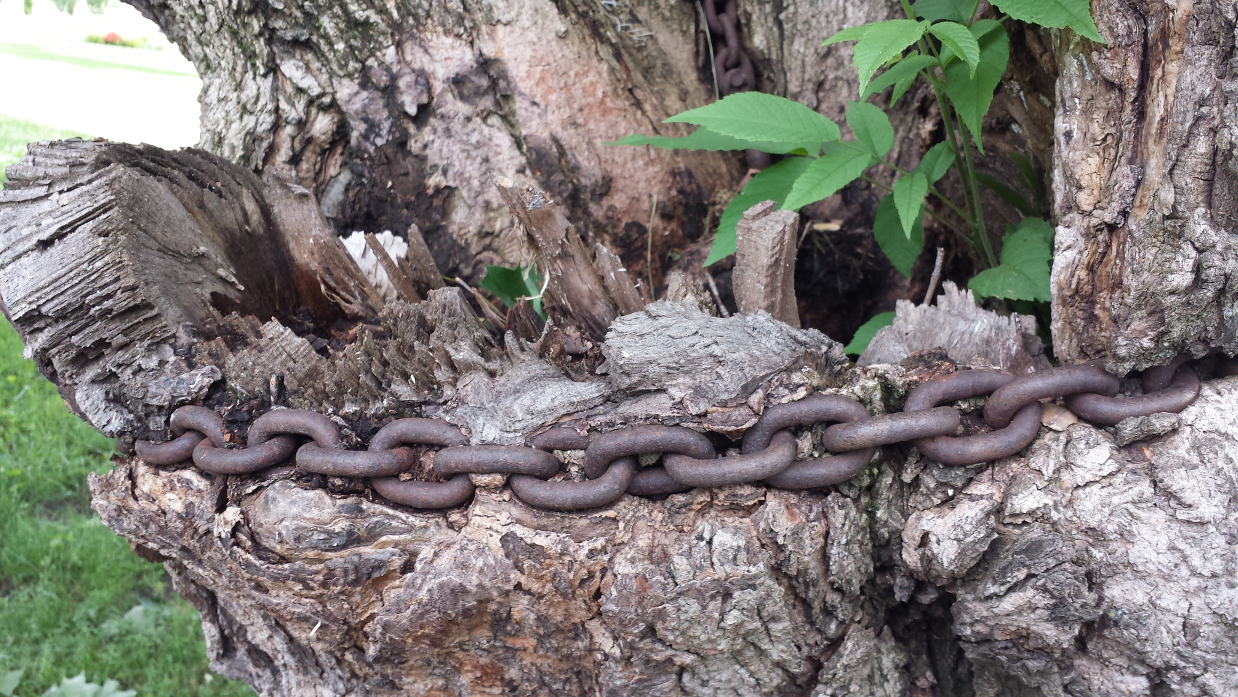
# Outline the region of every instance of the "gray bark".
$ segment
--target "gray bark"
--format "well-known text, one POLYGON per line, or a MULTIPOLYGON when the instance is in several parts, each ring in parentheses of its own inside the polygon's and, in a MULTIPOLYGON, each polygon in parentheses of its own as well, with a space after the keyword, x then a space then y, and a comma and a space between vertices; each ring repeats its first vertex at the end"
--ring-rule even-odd
POLYGON ((1054 168, 1054 214, 1059 223, 1054 264, 1054 343, 1061 355, 1070 359, 1103 358, 1118 372, 1160 364, 1186 349, 1200 354, 1210 346, 1238 353, 1238 321, 1233 310, 1238 299, 1238 244, 1234 234, 1238 203, 1238 57, 1235 53, 1238 11, 1230 0, 1172 3, 1096 1, 1093 14, 1109 45, 1101 47, 1065 34, 1057 40, 1058 86, 1054 168))
MULTIPOLYGON (((1236 551, 1229 523, 1238 440, 1226 417, 1238 399, 1238 377, 1207 382, 1201 401, 1175 419, 1144 419, 1107 431, 1058 416, 1020 456, 970 468, 942 468, 905 445, 885 448, 862 475, 827 492, 787 492, 746 485, 652 499, 626 498, 599 512, 564 514, 531 509, 512 498, 501 477, 484 479, 470 504, 447 512, 415 512, 384 501, 364 481, 288 472, 272 478, 207 476, 191 468, 156 468, 126 456, 91 482, 95 509, 144 556, 164 562, 178 590, 201 611, 213 669, 248 682, 264 695, 509 694, 792 695, 1197 695, 1235 690, 1234 625, 1228 586, 1236 551)), ((73 405, 96 425, 127 437, 160 436, 172 407, 192 400, 218 409, 239 439, 252 416, 280 404, 333 414, 354 449, 391 417, 436 416, 465 428, 473 443, 515 443, 549 424, 567 422, 603 431, 638 423, 674 424, 736 438, 769 406, 821 392, 851 395, 876 413, 896 410, 915 383, 953 368, 946 354, 920 353, 917 360, 850 368, 839 345, 815 330, 791 328, 763 313, 714 318, 697 303, 656 303, 612 321, 599 345, 580 354, 556 353, 572 336, 551 324, 534 343, 489 332, 459 288, 436 288, 418 305, 394 300, 378 311, 364 276, 339 249, 323 242, 312 259, 287 252, 290 226, 315 224, 313 197, 194 152, 176 154, 104 144, 66 143, 35 148, 0 199, 5 255, 0 284, 9 317, 64 392, 95 395, 104 409, 73 405), (85 295, 53 273, 64 268, 99 268, 117 278, 85 295), (293 310, 262 305, 249 280, 269 280, 293 310), (217 295, 187 292, 160 278, 191 279, 217 295), (234 187, 232 195, 213 198, 198 182, 234 187)), ((974 307, 966 295, 948 289, 936 307, 900 307, 905 337, 939 336, 944 347, 965 346, 979 324, 1002 348, 1027 338, 1017 325, 974 307)), ((798 438, 804 455, 815 449, 810 430, 798 438)), ((564 323, 580 320, 559 306, 564 323)), ((560 220, 546 201, 543 217, 560 220)))
MULTIPOLYGON (((657 153, 598 145, 630 132, 678 134, 662 118, 711 99, 707 53, 692 4, 678 2, 268 5, 135 0, 182 48, 203 74, 203 150, 177 153, 96 143, 42 145, 13 169, 0 202, 0 298, 35 359, 77 412, 109 436, 162 438, 173 407, 201 402, 226 414, 237 439, 253 415, 281 405, 331 413, 354 449, 392 417, 434 415, 466 428, 473 443, 514 443, 556 421, 606 430, 636 423, 675 424, 736 438, 769 406, 825 391, 856 397, 874 413, 896 410, 913 385, 958 363, 1025 368, 1041 361, 1028 326, 981 310, 956 291, 933 308, 901 303, 883 355, 849 368, 837 342, 759 314, 712 318, 698 268, 705 225, 739 182, 739 162, 722 154, 657 153), (479 263, 529 263, 555 267, 546 327, 525 303, 484 323, 460 288, 444 288, 437 271, 464 277, 479 263), (383 302, 329 232, 407 230, 419 303, 383 302), (545 192, 505 202, 491 172, 545 192), (685 302, 645 304, 648 278, 685 302), (683 250, 685 264, 668 272, 667 252, 683 250)), ((201 611, 213 668, 269 695, 524 694, 999 696, 1228 694, 1237 690, 1231 515, 1238 440, 1224 417, 1238 405, 1238 381, 1208 381, 1200 402, 1176 419, 1155 417, 1104 430, 1076 422, 1059 407, 1028 451, 1001 462, 963 469, 939 467, 908 446, 886 447, 860 477, 827 491, 794 493, 744 485, 653 500, 627 497, 606 510, 564 515, 526 508, 492 477, 465 508, 434 514, 386 503, 364 481, 308 476, 210 478, 190 468, 155 468, 129 457, 91 482, 96 511, 147 558, 164 561, 177 589, 201 611)), ((1232 288, 1234 9, 1221 1, 1174 8, 1099 3, 1096 14, 1109 48, 1014 28, 1011 71, 986 128, 991 173, 1015 150, 1055 169, 1055 334, 1060 357, 1104 357, 1119 371, 1159 362, 1179 349, 1234 348, 1232 288)), ((792 96, 839 121, 855 87, 848 48, 817 45, 835 30, 898 13, 894 2, 740 3, 741 22, 765 90, 792 96)), ((864 260, 813 272, 860 288, 857 301, 802 304, 803 324, 838 331, 916 292, 864 260)), ((839 221, 830 242, 853 246, 853 258, 871 258, 872 191, 856 186, 804 212, 810 219, 839 221)), ((937 122, 930 100, 911 94, 892 115, 899 138, 888 158, 914 166, 937 122)), ((1010 220, 997 208, 986 214, 994 230, 1010 220)), ((953 254, 945 276, 968 270, 953 254)))

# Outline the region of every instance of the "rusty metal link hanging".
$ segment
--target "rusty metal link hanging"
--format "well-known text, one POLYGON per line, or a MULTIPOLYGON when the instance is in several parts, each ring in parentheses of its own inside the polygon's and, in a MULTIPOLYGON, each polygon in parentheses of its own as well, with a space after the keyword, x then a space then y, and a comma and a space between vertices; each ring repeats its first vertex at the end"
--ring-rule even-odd
POLYGON ((858 401, 839 395, 813 395, 792 403, 769 406, 744 436, 740 454, 718 457, 713 441, 701 433, 681 426, 639 425, 599 434, 559 426, 529 438, 527 446, 475 445, 455 426, 435 419, 407 418, 390 422, 372 437, 367 450, 344 450, 340 427, 328 416, 304 410, 276 409, 257 418, 249 428, 246 448, 227 448, 222 418, 210 409, 193 405, 178 408, 168 420, 173 439, 165 443, 138 442, 134 450, 143 461, 163 467, 191 459, 203 471, 217 475, 269 474, 290 469, 285 462, 294 457, 296 471, 330 476, 368 479, 377 494, 392 502, 424 510, 461 506, 475 494, 471 475, 504 474, 516 498, 533 507, 562 511, 585 510, 609 505, 624 495, 659 496, 700 488, 756 482, 786 490, 828 487, 851 479, 865 468, 880 446, 911 442, 928 458, 949 466, 968 466, 1014 455, 1028 446, 1039 432, 1042 399, 1059 399, 1078 416, 1101 425, 1114 425, 1126 418, 1185 409, 1200 393, 1200 380, 1187 359, 1182 358, 1143 373, 1144 394, 1119 397, 1120 381, 1096 363, 1057 368, 1019 376, 992 369, 964 370, 926 381, 911 391, 901 412, 871 416, 858 401), (955 435, 963 422, 958 409, 943 404, 986 396, 982 419, 989 430, 966 436, 955 435), (799 460, 792 428, 821 426, 820 443, 827 456, 799 460), (583 480, 568 478, 553 451, 583 451, 583 480), (419 459, 411 446, 434 448, 426 475, 443 481, 407 478, 419 459), (636 456, 659 456, 663 465, 638 468, 636 456))
MULTIPOLYGON (((757 90, 757 77, 753 62, 742 46, 737 0, 698 0, 705 18, 712 51, 712 68, 719 98, 742 92, 757 90)), ((761 151, 747 150, 745 154, 749 169, 763 170, 771 164, 770 154, 761 151)))

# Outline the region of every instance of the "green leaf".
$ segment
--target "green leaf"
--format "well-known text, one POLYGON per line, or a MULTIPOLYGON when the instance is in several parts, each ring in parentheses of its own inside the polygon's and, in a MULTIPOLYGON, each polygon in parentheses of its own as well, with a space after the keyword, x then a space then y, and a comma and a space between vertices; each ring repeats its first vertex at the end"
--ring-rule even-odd
POLYGON ((895 267, 905 276, 910 277, 912 268, 923 247, 923 233, 922 214, 915 216, 915 222, 910 238, 905 234, 892 195, 886 195, 878 205, 873 224, 874 237, 879 246, 895 267))
POLYGON ((846 354, 858 356, 862 354, 876 334, 882 328, 892 325, 895 318, 895 312, 884 312, 873 317, 858 328, 851 341, 844 349, 846 354))
POLYGON ((880 158, 890 151, 894 140, 894 131, 888 116, 879 108, 869 103, 850 101, 846 117, 847 122, 859 143, 865 146, 874 157, 880 158))
POLYGON ((1022 153, 1013 152, 1008 155, 1019 171, 1022 183, 1031 191, 1038 207, 1043 201, 1043 187, 1041 174, 1030 159, 1022 153))
POLYGON ((1089 0, 993 0, 992 4, 1005 13, 1018 20, 1053 28, 1070 28, 1080 35, 1099 43, 1105 43, 1090 15, 1089 0))
POLYGON ((840 134, 839 127, 833 121, 802 104, 779 96, 756 92, 744 92, 731 95, 705 106, 686 111, 665 120, 669 123, 682 122, 695 124, 721 135, 749 141, 780 144, 786 147, 785 152, 801 147, 814 154, 824 142, 838 141, 840 134))
POLYGON ((922 220, 924 201, 929 186, 927 178, 923 173, 914 171, 909 174, 898 179, 893 186, 892 197, 905 234, 910 239, 914 225, 922 220))
MULTIPOLYGON (((980 47, 976 38, 967 27, 955 22, 940 22, 929 27, 929 31, 941 41, 942 45, 954 55, 962 57, 970 68, 970 74, 974 75, 980 59, 980 47)), ((943 64, 949 59, 944 51, 942 57, 943 64)))
POLYGON ((1030 204, 1022 194, 1010 187, 983 173, 976 173, 976 178, 978 182, 993 191, 1001 198, 1025 216, 1031 216, 1035 214, 1030 204))
POLYGON ((948 143, 943 141, 930 148, 922 158, 920 163, 912 170, 924 174, 930 186, 934 184, 946 174, 955 160, 955 155, 948 143))
POLYGON ((20 670, 10 671, 0 676, 0 696, 5 697, 11 697, 19 684, 24 673, 24 669, 18 669, 20 670))
POLYGON ((705 128, 698 128, 688 136, 682 137, 650 136, 634 134, 617 141, 604 143, 605 145, 648 146, 664 149, 680 149, 714 151, 733 151, 753 149, 776 154, 783 154, 802 147, 803 143, 780 143, 746 140, 718 134, 705 128))
POLYGON ((868 25, 868 29, 856 44, 853 50, 853 60, 859 72, 859 87, 862 93, 875 71, 918 41, 923 35, 928 23, 905 19, 881 22, 868 25))
POLYGON ((871 155, 866 151, 843 144, 830 148, 819 158, 812 160, 804 172, 795 182, 782 205, 784 209, 797 211, 804 206, 823 199, 833 194, 844 186, 858 178, 873 162, 871 155))
POLYGON ((1000 28, 1004 29, 1000 21, 989 19, 982 19, 976 21, 970 26, 970 30, 978 42, 992 32, 1000 28))
POLYGON ((768 200, 773 200, 781 207, 796 180, 801 176, 813 160, 806 157, 790 157, 767 168, 754 176, 733 200, 721 216, 713 244, 703 265, 708 266, 734 253, 736 248, 736 226, 745 211, 758 203, 768 200))
POLYGON ((1052 225, 1047 221, 1038 217, 1028 217, 1020 221, 1013 229, 1015 231, 1029 231, 1040 235, 1051 250, 1054 245, 1055 235, 1055 231, 1052 225))
POLYGON ((973 0, 917 0, 912 6, 912 11, 917 18, 933 21, 943 20, 964 23, 971 19, 969 15, 975 7, 973 0))
POLYGON ((534 297, 540 294, 541 279, 535 268, 531 267, 510 268, 501 266, 489 265, 486 269, 486 274, 478 285, 483 289, 490 292, 502 301, 505 306, 510 307, 514 306, 517 300, 523 297, 534 297))
MULTIPOLYGON (((979 64, 973 76, 968 65, 953 61, 946 69, 946 91, 960 119, 971 133, 979 149, 983 154, 983 146, 981 142, 981 123, 991 104, 994 91, 1000 82, 1005 71, 1009 57, 1009 40, 1003 28, 999 31, 986 33, 979 41, 981 52, 979 64)), ((977 26, 971 29, 976 34, 977 26)))
POLYGON ((890 86, 896 86, 895 92, 890 101, 891 106, 898 100, 923 69, 938 62, 934 57, 922 55, 918 52, 912 52, 902 60, 872 80, 865 88, 861 94, 861 99, 864 100, 890 86))
POLYGON ((967 286, 978 295, 998 297, 1014 300, 1051 301, 1050 279, 1052 254, 1052 228, 1046 221, 1035 218, 1027 218, 1003 237, 1000 265, 983 271, 972 279, 967 286))
POLYGON ((821 46, 826 46, 841 42, 858 40, 862 38, 871 25, 865 24, 859 26, 842 29, 824 41, 821 46))

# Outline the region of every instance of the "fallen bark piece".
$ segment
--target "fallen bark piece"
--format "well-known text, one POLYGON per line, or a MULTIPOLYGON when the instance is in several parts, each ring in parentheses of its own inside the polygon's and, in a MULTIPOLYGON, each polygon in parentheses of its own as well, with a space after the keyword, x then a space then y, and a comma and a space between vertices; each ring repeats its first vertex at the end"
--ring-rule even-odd
POLYGON ((767 201, 753 206, 744 213, 736 228, 736 256, 733 278, 734 293, 739 313, 749 314, 762 310, 793 327, 800 327, 794 287, 794 276, 799 227, 799 215, 792 211, 780 210, 775 202, 767 201))
POLYGON ((611 296, 615 301, 620 314, 628 314, 638 311, 651 301, 648 289, 633 280, 617 255, 604 245, 598 244, 595 248, 594 265, 611 296))
POLYGON ((536 254, 547 284, 544 294, 546 309, 560 325, 577 324, 589 337, 600 341, 619 310, 595 269, 583 242, 561 208, 537 188, 520 189, 509 179, 497 178, 496 186, 509 208, 523 226, 536 254))
POLYGON ((815 330, 794 329, 762 312, 725 318, 711 317, 690 303, 654 302, 641 311, 615 320, 603 346, 611 382, 629 394, 664 390, 673 401, 682 401, 690 413, 699 414, 710 408, 740 405, 768 378, 793 366, 827 383, 848 364, 841 345, 815 330))
POLYGON ((419 293, 426 294, 431 290, 446 287, 442 276, 418 227, 414 224, 407 229, 408 251, 403 265, 411 281, 417 289, 419 293))
POLYGON ((961 363, 986 365, 1019 373, 1050 367, 1036 329, 1035 318, 1023 315, 1002 316, 978 307, 970 290, 960 291, 952 282, 945 282, 935 306, 918 305, 906 300, 897 301, 895 323, 879 330, 858 360, 857 365, 896 364, 914 352, 935 348, 944 348, 951 359, 961 363))

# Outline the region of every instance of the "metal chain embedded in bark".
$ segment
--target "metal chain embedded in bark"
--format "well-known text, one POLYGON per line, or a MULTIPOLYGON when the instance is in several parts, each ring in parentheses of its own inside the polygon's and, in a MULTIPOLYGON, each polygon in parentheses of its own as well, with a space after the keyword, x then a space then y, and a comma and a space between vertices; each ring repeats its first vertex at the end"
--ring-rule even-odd
MULTIPOLYGON (((737 6, 737 0, 700 0, 705 18, 712 50, 712 66, 719 98, 741 92, 757 90, 757 80, 753 63, 742 45, 737 6)), ((759 170, 768 167, 771 161, 769 154, 755 150, 749 150, 745 153, 749 169, 759 170)))
POLYGON ((624 494, 646 496, 665 495, 694 489, 756 482, 784 489, 821 488, 844 482, 864 469, 879 446, 910 442, 943 465, 964 466, 998 459, 1018 453, 1035 439, 1040 425, 1040 400, 1061 398, 1080 416, 1108 426, 1130 417, 1181 411, 1197 398, 1201 384, 1191 365, 1176 361, 1170 381, 1158 373, 1147 376, 1157 391, 1118 399, 1119 380, 1095 363, 1057 368, 1021 376, 990 369, 968 370, 930 380, 911 391, 902 412, 871 417, 859 402, 841 396, 815 395, 796 402, 769 407, 744 435, 741 453, 719 458, 711 441, 701 433, 679 426, 639 425, 600 434, 585 434, 569 427, 557 427, 528 439, 529 446, 468 445, 468 437, 447 422, 418 418, 399 419, 378 430, 366 451, 342 450, 339 427, 327 416, 305 410, 279 409, 258 417, 250 428, 246 449, 225 449, 221 416, 201 406, 180 407, 169 420, 175 439, 161 444, 138 442, 136 454, 153 465, 173 465, 190 459, 205 472, 220 475, 287 471, 282 464, 293 452, 295 436, 312 439, 295 450, 296 470, 329 476, 369 478, 378 494, 395 503, 422 509, 450 508, 467 502, 475 491, 470 475, 507 474, 514 495, 530 506, 552 510, 583 510, 608 505, 624 494), (984 421, 991 430, 970 436, 954 436, 962 421, 958 410, 940 403, 985 396, 984 421), (790 427, 825 425, 822 442, 830 456, 796 461, 797 446, 790 427), (437 446, 429 473, 445 481, 403 480, 400 475, 412 469, 416 459, 408 445, 437 446), (563 469, 554 450, 584 450, 584 481, 559 478, 563 469), (663 465, 637 469, 636 456, 659 455, 663 465))

